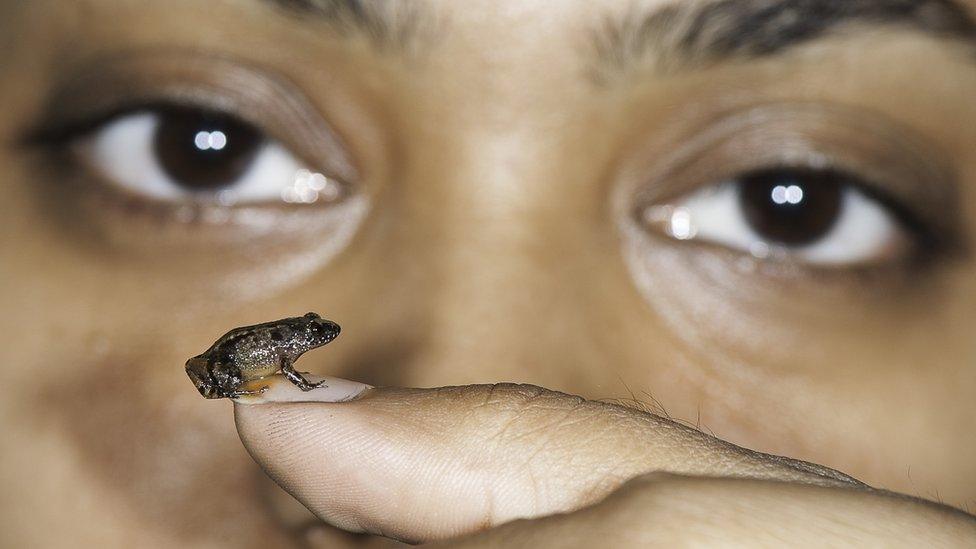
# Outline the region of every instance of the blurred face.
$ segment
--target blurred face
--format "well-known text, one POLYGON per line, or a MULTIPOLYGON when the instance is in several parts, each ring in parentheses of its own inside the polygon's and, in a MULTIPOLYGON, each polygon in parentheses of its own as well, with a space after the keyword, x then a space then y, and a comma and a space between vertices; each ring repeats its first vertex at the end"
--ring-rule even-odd
POLYGON ((274 0, 206 2, 0 2, 0 287, 7 390, 1 404, 5 532, 9 539, 53 544, 76 543, 284 545, 307 537, 309 516, 273 487, 239 445, 228 405, 199 398, 182 365, 232 327, 315 311, 342 324, 342 338, 302 360, 301 369, 381 385, 426 386, 517 380, 595 398, 638 400, 743 446, 833 466, 878 486, 962 504, 976 497, 976 399, 976 261, 971 252, 976 233, 976 70, 970 2, 925 1, 913 12, 886 1, 845 1, 841 10, 806 13, 791 2, 679 2, 413 0, 393 3, 274 0))

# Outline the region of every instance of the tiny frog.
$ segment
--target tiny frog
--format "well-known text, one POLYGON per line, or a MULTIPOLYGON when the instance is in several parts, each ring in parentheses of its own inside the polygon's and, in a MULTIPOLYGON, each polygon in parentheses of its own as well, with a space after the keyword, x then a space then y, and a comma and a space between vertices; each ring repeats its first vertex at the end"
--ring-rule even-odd
POLYGON ((251 381, 262 379, 281 371, 287 379, 304 391, 322 386, 323 382, 313 383, 294 369, 294 362, 305 352, 329 343, 340 334, 340 326, 333 322, 322 318, 317 314, 311 312, 301 317, 287 318, 271 322, 237 328, 220 337, 207 351, 188 360, 186 364, 186 372, 203 397, 213 399, 263 393, 266 388, 258 390, 246 390, 244 386, 251 381))

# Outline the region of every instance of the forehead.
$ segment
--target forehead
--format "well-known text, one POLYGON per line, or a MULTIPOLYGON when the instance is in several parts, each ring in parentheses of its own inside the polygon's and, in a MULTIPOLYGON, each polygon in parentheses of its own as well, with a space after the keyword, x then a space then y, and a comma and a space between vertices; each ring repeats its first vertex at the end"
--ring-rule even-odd
POLYGON ((487 68, 497 75, 504 67, 528 60, 543 60, 550 70, 592 55, 599 66, 596 70, 623 70, 650 57, 658 65, 679 67, 736 58, 777 54, 799 44, 831 37, 835 30, 868 30, 879 28, 916 31, 937 38, 962 38, 976 45, 976 25, 967 9, 974 1, 942 0, 797 0, 650 0, 621 3, 604 1, 518 2, 424 0, 420 1, 342 0, 247 0, 293 17, 295 24, 320 24, 346 35, 361 35, 379 49, 411 51, 435 49, 449 57, 467 56, 488 59, 487 68))
MULTIPOLYGON (((145 33, 152 35, 169 26, 207 28, 222 47, 227 42, 220 37, 224 30, 260 27, 259 37, 285 39, 274 48, 313 51, 344 43, 370 44, 381 59, 407 65, 416 78, 430 78, 434 74, 455 71, 466 81, 465 68, 474 74, 492 74, 500 91, 506 91, 505 78, 542 80, 556 71, 574 70, 579 74, 636 61, 665 57, 672 66, 673 58, 692 57, 705 53, 725 58, 740 52, 778 53, 783 47, 830 36, 830 31, 853 21, 863 27, 886 26, 944 34, 966 35, 974 41, 969 12, 976 0, 716 0, 551 1, 475 0, 456 2, 449 0, 228 0, 202 11, 197 2, 176 0, 161 10, 158 4, 143 0, 126 3, 123 7, 108 0, 86 0, 68 9, 31 3, 40 12, 55 11, 88 26, 101 26, 86 11, 112 14, 113 18, 134 20, 132 27, 148 26, 145 33), (460 59, 478 59, 477 66, 461 66, 460 59), (444 71, 419 70, 440 63, 444 71), (409 63, 420 57, 433 61, 427 64, 409 63), (531 67, 531 74, 518 71, 517 66, 531 67)), ((305 64, 315 64, 313 53, 305 64)), ((182 31, 171 34, 175 41, 182 31)))

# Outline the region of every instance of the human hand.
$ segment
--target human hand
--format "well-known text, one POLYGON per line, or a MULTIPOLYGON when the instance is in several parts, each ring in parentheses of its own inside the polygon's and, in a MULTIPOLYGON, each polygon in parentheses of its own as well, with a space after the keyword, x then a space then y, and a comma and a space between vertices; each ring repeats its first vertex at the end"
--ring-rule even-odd
POLYGON ((305 393, 278 379, 264 395, 235 402, 237 429, 248 451, 275 481, 326 522, 352 532, 364 532, 416 543, 438 541, 452 547, 512 546, 565 547, 713 544, 789 545, 962 546, 976 541, 976 518, 944 505, 871 488, 826 467, 746 450, 670 420, 627 407, 592 401, 528 385, 497 384, 427 389, 375 388, 331 379, 330 388, 305 393))

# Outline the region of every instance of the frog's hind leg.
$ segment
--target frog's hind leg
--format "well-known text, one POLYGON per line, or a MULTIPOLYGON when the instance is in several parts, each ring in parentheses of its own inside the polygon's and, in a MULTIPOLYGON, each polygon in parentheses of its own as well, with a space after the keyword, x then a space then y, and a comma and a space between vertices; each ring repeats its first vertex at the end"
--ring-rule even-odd
POLYGON ((252 396, 259 395, 264 393, 268 390, 268 386, 264 386, 260 388, 253 390, 240 390, 229 394, 229 398, 238 398, 242 396, 252 396))
POLYGON ((325 382, 321 381, 316 383, 311 382, 300 373, 295 370, 291 361, 286 359, 282 359, 281 366, 281 370, 285 377, 303 391, 309 391, 313 389, 325 386, 325 382))

